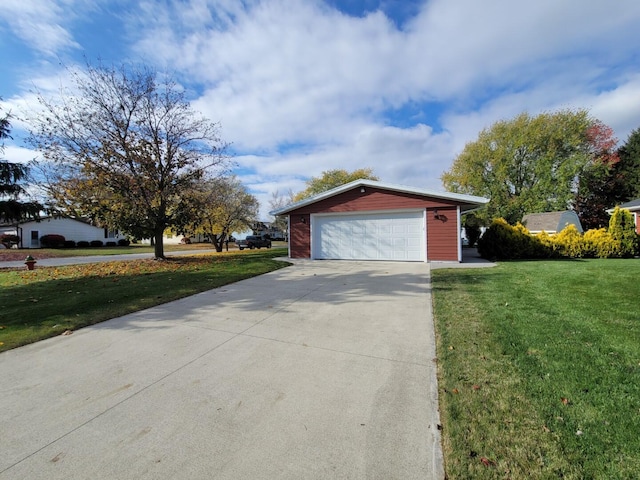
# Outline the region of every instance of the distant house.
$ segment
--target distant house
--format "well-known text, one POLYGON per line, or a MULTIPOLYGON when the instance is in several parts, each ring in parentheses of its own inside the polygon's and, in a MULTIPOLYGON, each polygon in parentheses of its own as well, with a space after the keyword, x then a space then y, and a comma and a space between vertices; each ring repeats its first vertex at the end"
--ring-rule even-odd
MULTIPOLYGON (((619 205, 619 208, 629 211, 633 215, 637 233, 640 234, 640 199, 636 199, 619 205)), ((607 211, 609 214, 613 213, 613 208, 607 211)))
POLYGON ((559 211, 557 212, 551 212, 528 214, 523 217, 522 224, 533 234, 537 234, 543 231, 549 234, 555 234, 561 232, 567 225, 574 225, 581 234, 584 231, 579 218, 574 211, 559 211))
POLYGON ((0 234, 11 234, 19 236, 21 240, 18 246, 22 248, 40 248, 40 238, 45 235, 52 234, 56 234, 64 236, 66 240, 81 241, 87 241, 100 240, 105 243, 109 241, 116 241, 125 237, 116 232, 96 226, 84 221, 75 219, 67 218, 44 217, 37 221, 33 220, 11 225, 0 225, 0 234))

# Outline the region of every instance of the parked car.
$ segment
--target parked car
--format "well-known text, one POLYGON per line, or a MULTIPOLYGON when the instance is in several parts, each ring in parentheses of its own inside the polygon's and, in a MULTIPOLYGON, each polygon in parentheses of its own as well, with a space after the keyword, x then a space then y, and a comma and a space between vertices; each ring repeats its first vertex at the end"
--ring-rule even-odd
POLYGON ((246 239, 237 241, 237 245, 240 251, 246 248, 252 249, 257 248, 259 249, 263 247, 271 248, 271 240, 268 236, 260 235, 253 235, 245 237, 246 239))

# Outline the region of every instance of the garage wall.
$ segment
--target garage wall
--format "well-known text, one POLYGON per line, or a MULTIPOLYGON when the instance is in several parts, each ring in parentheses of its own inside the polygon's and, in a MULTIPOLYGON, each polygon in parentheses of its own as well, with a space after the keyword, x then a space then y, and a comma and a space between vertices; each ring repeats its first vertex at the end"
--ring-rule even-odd
POLYGON ((336 213, 358 211, 376 211, 396 209, 410 209, 430 207, 443 207, 450 206, 455 208, 456 203, 444 200, 431 199, 418 195, 384 190, 366 187, 364 193, 360 193, 360 186, 341 194, 317 202, 303 207, 295 211, 295 214, 307 213, 336 213))
POLYGON ((290 247, 290 258, 311 258, 311 247, 310 240, 311 236, 310 231, 310 214, 293 214, 289 215, 290 235, 289 243, 290 247))
POLYGON ((427 260, 450 261, 458 261, 458 252, 459 234, 457 222, 457 204, 453 201, 430 198, 415 194, 365 187, 365 192, 360 192, 360 186, 346 192, 299 208, 290 213, 290 252, 291 258, 311 258, 311 243, 310 214, 329 213, 364 212, 379 212, 387 210, 420 209, 427 209, 427 260), (434 208, 447 218, 435 221, 433 213, 434 208))
POLYGON ((429 260, 442 261, 458 261, 458 244, 460 241, 459 235, 457 207, 437 207, 439 219, 435 218, 435 209, 431 208, 427 209, 427 257, 429 260))

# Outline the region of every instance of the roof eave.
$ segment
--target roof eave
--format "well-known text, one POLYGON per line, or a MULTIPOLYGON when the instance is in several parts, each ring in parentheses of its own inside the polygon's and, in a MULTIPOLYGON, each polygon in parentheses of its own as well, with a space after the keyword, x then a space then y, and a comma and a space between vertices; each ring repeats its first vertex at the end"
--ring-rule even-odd
MULTIPOLYGON (((343 185, 284 207, 270 211, 270 215, 283 215, 300 208, 345 192, 357 187, 368 187, 399 192, 414 194, 448 200, 458 201, 462 203, 461 207, 468 205, 475 210, 480 208, 488 203, 490 199, 463 194, 459 194, 447 192, 437 192, 400 185, 389 184, 371 180, 361 179, 343 185)), ((465 214, 472 210, 465 210, 465 214)))

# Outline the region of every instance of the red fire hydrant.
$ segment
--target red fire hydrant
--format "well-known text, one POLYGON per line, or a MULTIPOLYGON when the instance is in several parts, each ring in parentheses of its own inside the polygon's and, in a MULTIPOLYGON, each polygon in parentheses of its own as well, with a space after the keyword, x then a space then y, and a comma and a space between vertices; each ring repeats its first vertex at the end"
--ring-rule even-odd
POLYGON ((28 270, 34 270, 35 265, 36 261, 31 255, 28 255, 26 258, 24 263, 27 265, 28 270))

